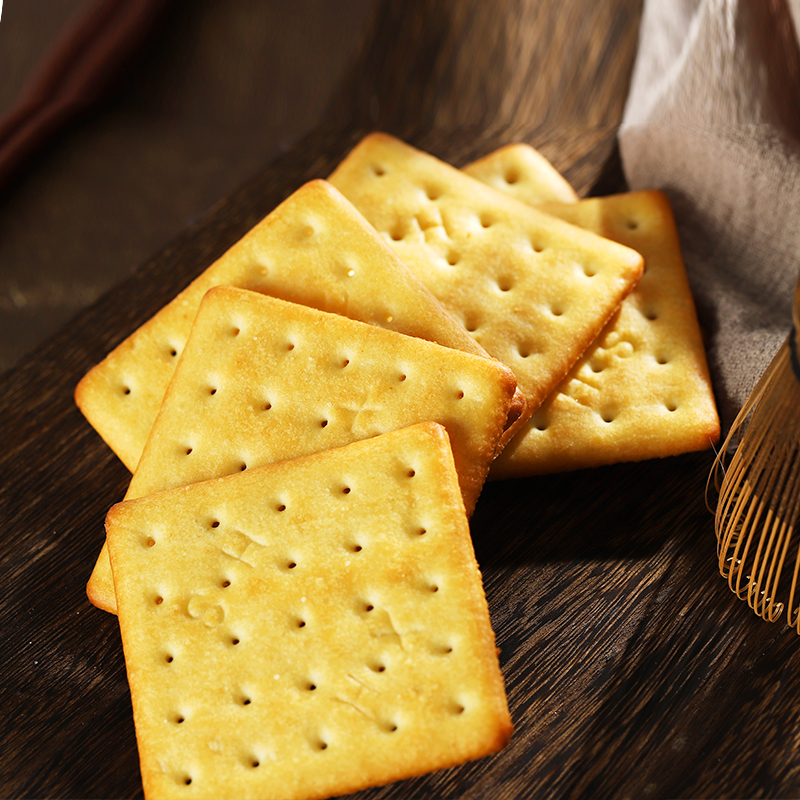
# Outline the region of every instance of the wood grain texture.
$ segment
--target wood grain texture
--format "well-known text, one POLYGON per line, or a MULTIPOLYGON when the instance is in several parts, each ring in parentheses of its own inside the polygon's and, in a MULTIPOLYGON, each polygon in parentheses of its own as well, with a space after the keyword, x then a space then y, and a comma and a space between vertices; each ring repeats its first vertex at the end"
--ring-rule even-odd
MULTIPOLYGON (((104 512, 124 494, 129 475, 81 417, 72 402, 72 388, 84 372, 307 178, 325 176, 364 132, 380 127, 459 165, 513 139, 538 145, 581 191, 614 191, 623 185, 613 143, 635 51, 640 4, 634 0, 459 2, 407 1, 384 4, 357 68, 346 80, 323 125, 38 349, 30 360, 3 378, 1 388, 0 518, 3 522, 0 673, 0 795, 7 797, 137 797, 141 792, 130 703, 116 619, 89 606, 83 589, 101 543, 104 512)), ((800 643, 790 630, 761 622, 733 597, 716 572, 713 520, 702 499, 712 454, 706 453, 543 478, 491 483, 480 498, 471 527, 498 638, 516 732, 509 747, 491 759, 358 794, 359 798, 740 798, 800 796, 800 711, 800 643)))

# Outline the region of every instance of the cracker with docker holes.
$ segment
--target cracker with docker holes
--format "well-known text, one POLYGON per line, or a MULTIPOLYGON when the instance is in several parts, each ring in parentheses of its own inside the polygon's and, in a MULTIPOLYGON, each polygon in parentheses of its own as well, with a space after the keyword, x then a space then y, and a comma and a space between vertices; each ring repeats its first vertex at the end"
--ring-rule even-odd
POLYGON ((118 504, 108 514, 107 525, 145 798, 325 798, 417 775, 491 754, 506 745, 512 729, 489 616, 445 429, 426 423, 326 452, 118 504))
MULTIPOLYGON (((257 225, 164 308, 132 334, 82 379, 75 392, 76 402, 86 418, 132 472, 136 466, 202 298, 215 285, 230 285, 264 293, 349 317, 479 355, 487 355, 414 276, 356 210, 330 184, 317 180, 304 185, 257 225)), ((520 416, 524 399, 519 393, 510 414, 511 421, 520 416)))
POLYGON ((634 251, 542 213, 487 186, 460 171, 385 134, 371 134, 358 145, 328 178, 384 236, 400 257, 488 353, 513 368, 531 414, 551 392, 598 334, 642 273, 642 257, 634 251))
POLYGON ((544 156, 531 146, 523 143, 514 143, 501 148, 463 168, 465 173, 519 200, 535 205, 548 202, 577 202, 579 197, 572 187, 544 156))
MULTIPOLYGON (((448 430, 467 512, 472 513, 495 453, 517 385, 511 370, 496 360, 470 354, 290 302, 231 287, 215 287, 203 299, 188 340, 126 495, 127 499, 338 446, 427 420, 439 422, 448 430)), ((114 610, 113 586, 107 554, 103 549, 86 590, 94 605, 114 610)))
POLYGON ((491 472, 493 478, 535 475, 666 456, 707 449, 719 439, 720 427, 701 334, 671 209, 665 195, 656 191, 641 191, 565 204, 545 204, 540 209, 636 249, 645 257, 645 273, 598 339, 502 453, 491 472))

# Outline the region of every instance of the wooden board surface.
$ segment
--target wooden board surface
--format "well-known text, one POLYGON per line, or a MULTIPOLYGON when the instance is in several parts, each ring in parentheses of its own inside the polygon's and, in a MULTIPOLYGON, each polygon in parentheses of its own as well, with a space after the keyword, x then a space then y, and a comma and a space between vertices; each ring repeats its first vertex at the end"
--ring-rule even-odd
MULTIPOLYGON (((0 598, 0 797, 135 797, 141 794, 133 721, 116 619, 90 606, 83 590, 102 540, 104 514, 124 493, 129 475, 74 408, 71 390, 84 372, 307 178, 325 176, 364 133, 380 127, 458 165, 512 140, 529 141, 548 155, 584 195, 623 188, 614 142, 635 51, 640 4, 632 0, 543 2, 447 3, 427 1, 384 4, 357 68, 345 82, 324 124, 47 342, 0 383, 0 519, 4 528, 0 553, 5 590, 0 598)), ((508 748, 493 758, 357 795, 365 798, 723 798, 800 796, 800 712, 800 640, 785 627, 761 622, 732 595, 716 571, 713 520, 703 501, 712 455, 706 453, 553 477, 488 484, 480 499, 471 528, 498 639, 516 733, 508 748)))

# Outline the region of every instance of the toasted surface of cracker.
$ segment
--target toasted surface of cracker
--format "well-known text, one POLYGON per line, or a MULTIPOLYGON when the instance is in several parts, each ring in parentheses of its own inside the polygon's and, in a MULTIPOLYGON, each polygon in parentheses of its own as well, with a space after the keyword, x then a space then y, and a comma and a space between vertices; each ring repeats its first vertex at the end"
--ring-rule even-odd
POLYGON ((529 414, 545 399, 598 334, 642 273, 642 258, 637 252, 542 213, 487 186, 439 160, 385 134, 371 134, 355 147, 329 178, 390 243, 400 257, 488 353, 510 366, 529 402, 529 414))
MULTIPOLYGON (((477 356, 272 297, 231 287, 214 287, 204 299, 126 496, 131 498, 342 445, 430 419, 447 427, 467 511, 472 513, 503 431, 516 384, 512 371, 496 360, 477 356)), ((113 587, 106 553, 102 552, 86 589, 93 604, 113 611, 113 587)))
POLYGON ((464 167, 463 172, 521 201, 535 205, 550 202, 577 202, 579 197, 572 187, 544 156, 528 144, 522 143, 514 143, 503 147, 464 167))
POLYGON ((107 516, 108 539, 119 601, 119 618, 131 691, 145 798, 270 798, 282 800, 329 797, 459 764, 495 752, 509 741, 511 724, 488 611, 446 434, 438 424, 423 424, 326 452, 118 504, 107 516))
POLYGON ((719 439, 720 426, 700 328, 681 253, 677 231, 667 197, 656 191, 639 191, 567 204, 547 204, 541 209, 640 250, 645 259, 645 273, 596 342, 592 344, 567 377, 506 448, 491 472, 492 477, 513 477, 572 470, 626 461, 636 461, 707 449, 719 439))
POLYGON ((74 397, 83 414, 131 471, 136 466, 202 298, 213 285, 230 285, 264 293, 477 354, 486 354, 417 279, 355 209, 331 185, 317 179, 301 187, 204 272, 162 310, 133 333, 80 381, 74 397))

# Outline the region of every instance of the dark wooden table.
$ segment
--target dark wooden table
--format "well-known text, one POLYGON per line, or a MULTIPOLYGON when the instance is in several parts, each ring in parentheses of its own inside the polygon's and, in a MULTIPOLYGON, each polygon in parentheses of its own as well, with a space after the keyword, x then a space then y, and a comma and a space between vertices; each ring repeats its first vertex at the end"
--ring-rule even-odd
MULTIPOLYGON (((0 796, 49 798, 134 797, 141 793, 131 709, 116 619, 88 605, 83 588, 102 541, 103 515, 124 493, 129 475, 82 418, 72 403, 72 388, 84 372, 307 178, 325 176, 362 134, 380 127, 458 165, 512 140, 529 141, 548 155, 582 193, 607 193, 625 187, 614 143, 636 47, 640 4, 637 0, 522 0, 491 3, 400 0, 382 4, 357 65, 343 82, 321 125, 46 342, 0 384, 0 522, 3 526, 0 670, 0 796)), ((509 747, 492 758, 358 795, 364 798, 787 798, 800 796, 800 641, 791 630, 762 622, 734 598, 716 572, 713 518, 704 505, 704 490, 713 455, 703 453, 544 478, 492 483, 482 493, 471 528, 499 643, 516 733, 509 747)))

